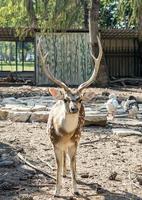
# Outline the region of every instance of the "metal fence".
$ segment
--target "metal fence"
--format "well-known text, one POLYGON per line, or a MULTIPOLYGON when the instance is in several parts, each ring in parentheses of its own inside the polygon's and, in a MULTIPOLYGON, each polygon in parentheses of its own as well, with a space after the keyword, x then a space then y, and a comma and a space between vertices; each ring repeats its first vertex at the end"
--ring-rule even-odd
POLYGON ((108 68, 110 78, 116 77, 114 78, 129 77, 142 77, 142 58, 140 53, 139 44, 138 40, 135 38, 124 38, 120 39, 114 38, 116 39, 108 39, 104 40, 104 48, 106 61, 108 68))

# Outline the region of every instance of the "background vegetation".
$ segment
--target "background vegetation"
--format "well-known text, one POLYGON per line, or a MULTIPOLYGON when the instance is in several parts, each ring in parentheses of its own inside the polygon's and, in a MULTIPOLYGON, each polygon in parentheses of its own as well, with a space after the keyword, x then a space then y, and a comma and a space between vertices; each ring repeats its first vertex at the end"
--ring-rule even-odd
MULTIPOLYGON (((26 36, 28 34, 34 34, 34 30, 40 28, 44 32, 52 32, 57 30, 76 29, 88 29, 89 25, 88 24, 89 18, 92 26, 90 33, 92 41, 91 42, 92 52, 96 55, 98 54, 97 45, 96 35, 98 35, 98 29, 101 28, 126 28, 137 29, 142 36, 142 16, 141 12, 142 6, 142 0, 0 0, 0 27, 15 27, 18 35, 22 36, 26 36)), ((102 77, 107 77, 106 73, 107 70, 105 64, 104 57, 103 62, 100 67, 100 82, 102 82, 102 77)), ((2 49, 2 53, 1 58, 4 54, 5 58, 8 54, 10 58, 12 55, 11 46, 9 49, 9 53, 6 52, 6 48, 3 44, 2 49)), ((27 50, 25 46, 24 55, 24 60, 26 63, 27 50)), ((19 62, 21 60, 20 52, 18 55, 19 62)), ((26 68, 29 69, 29 64, 26 68)), ((19 69, 22 69, 21 65, 19 69)), ((20 50, 20 48, 18 52, 22 51, 20 50)))
MULTIPOLYGON (((45 29, 63 29, 74 28, 78 29, 83 28, 88 28, 88 11, 91 4, 91 0, 0 0, 0 26, 5 27, 41 27, 45 29)), ((100 0, 100 15, 99 22, 100 26, 107 28, 128 28, 126 27, 134 28, 138 27, 140 23, 141 12, 142 4, 142 0, 100 0)))

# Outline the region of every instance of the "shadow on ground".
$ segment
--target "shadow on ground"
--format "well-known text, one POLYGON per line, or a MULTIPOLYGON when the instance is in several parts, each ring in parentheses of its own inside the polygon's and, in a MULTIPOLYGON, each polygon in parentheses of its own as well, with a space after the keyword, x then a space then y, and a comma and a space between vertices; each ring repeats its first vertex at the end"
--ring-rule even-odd
POLYGON ((35 170, 29 167, 22 162, 21 161, 18 156, 17 156, 19 152, 23 151, 23 149, 19 147, 20 148, 14 148, 7 144, 1 143, 0 144, 0 200, 31 200, 33 199, 32 194, 35 193, 39 194, 38 193, 42 187, 48 187, 49 190, 51 186, 52 188, 53 186, 53 181, 48 178, 47 178, 40 174, 37 174, 35 170))
MULTIPOLYGON (((75 199, 73 198, 69 196, 62 196, 59 198, 54 198, 52 194, 55 185, 53 181, 43 175, 37 173, 34 169, 30 168, 19 160, 18 154, 16 153, 21 152, 24 154, 22 148, 14 148, 7 144, 1 143, 0 144, 0 200, 30 200, 39 199, 45 200, 52 199, 70 199, 68 200, 75 199), (41 188, 44 188, 45 186, 45 191, 41 190, 41 188), (36 198, 34 198, 36 193, 36 198), (40 198, 40 194, 41 194, 41 198, 40 198), (44 198, 42 198, 43 194, 44 198)), ((78 184, 80 192, 80 195, 74 198, 80 200, 131 200, 129 199, 138 200, 142 200, 142 198, 133 194, 128 192, 118 193, 114 193, 107 190, 95 183, 87 183, 79 179, 78 184)))

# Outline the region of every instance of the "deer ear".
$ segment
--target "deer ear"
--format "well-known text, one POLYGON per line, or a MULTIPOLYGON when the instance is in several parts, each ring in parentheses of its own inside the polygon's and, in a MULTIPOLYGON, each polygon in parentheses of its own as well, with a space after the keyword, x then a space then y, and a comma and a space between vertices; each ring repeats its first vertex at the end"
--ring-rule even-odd
POLYGON ((96 95, 94 92, 84 92, 83 94, 82 92, 82 97, 81 97, 83 101, 89 101, 97 96, 96 95))
POLYGON ((63 99, 64 97, 63 93, 58 89, 53 88, 49 88, 49 93, 54 97, 59 100, 63 99))

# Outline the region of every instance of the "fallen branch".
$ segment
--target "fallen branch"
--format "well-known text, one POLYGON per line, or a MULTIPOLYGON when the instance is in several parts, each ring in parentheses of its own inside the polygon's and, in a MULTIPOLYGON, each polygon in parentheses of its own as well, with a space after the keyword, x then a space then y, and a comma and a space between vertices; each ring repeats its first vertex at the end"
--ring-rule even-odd
POLYGON ((49 183, 47 184, 22 184, 22 186, 36 187, 47 187, 53 183, 49 183))
POLYGON ((107 140, 110 140, 110 137, 106 136, 106 137, 95 140, 91 141, 83 142, 79 144, 81 145, 88 145, 99 142, 103 142, 107 140))
POLYGON ((16 155, 26 164, 37 171, 38 172, 54 180, 57 180, 52 176, 50 175, 46 172, 45 172, 42 170, 33 165, 28 161, 19 153, 16 155))
POLYGON ((119 79, 118 79, 110 81, 110 83, 114 83, 121 82, 129 81, 142 82, 142 78, 121 78, 119 79))
POLYGON ((43 160, 38 156, 38 159, 45 164, 51 169, 54 170, 54 169, 50 164, 43 160))

